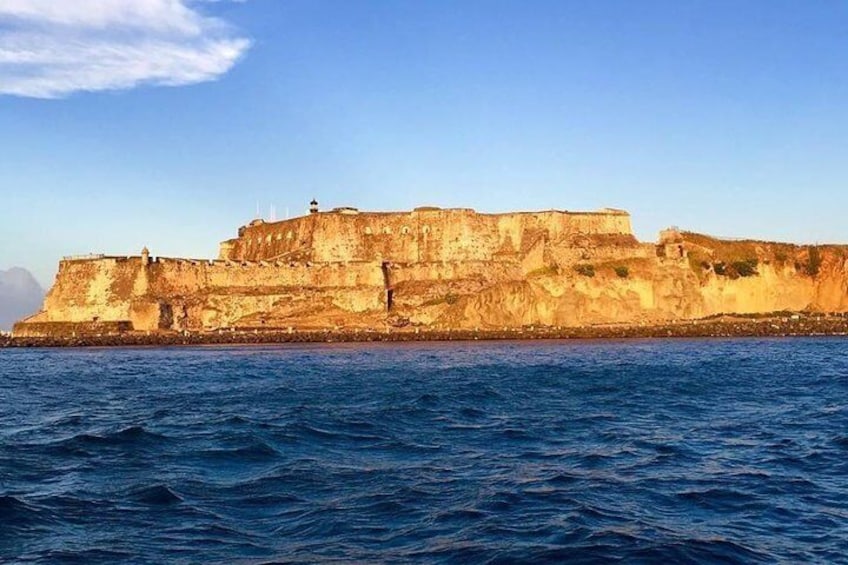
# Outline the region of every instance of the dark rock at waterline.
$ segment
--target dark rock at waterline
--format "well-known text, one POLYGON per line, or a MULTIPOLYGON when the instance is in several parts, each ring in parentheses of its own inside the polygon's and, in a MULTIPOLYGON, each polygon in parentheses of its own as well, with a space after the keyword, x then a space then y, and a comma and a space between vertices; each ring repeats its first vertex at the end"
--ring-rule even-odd
POLYGON ((740 317, 733 316, 651 325, 619 325, 572 327, 539 327, 497 330, 445 330, 414 328, 393 328, 388 330, 336 330, 284 331, 249 329, 199 333, 155 332, 151 333, 133 332, 110 335, 96 335, 36 338, 0 338, 0 347, 165 346, 343 342, 381 342, 566 339, 684 338, 727 337, 776 337, 834 335, 848 335, 848 315, 838 314, 821 315, 789 314, 777 317, 759 316, 740 317))

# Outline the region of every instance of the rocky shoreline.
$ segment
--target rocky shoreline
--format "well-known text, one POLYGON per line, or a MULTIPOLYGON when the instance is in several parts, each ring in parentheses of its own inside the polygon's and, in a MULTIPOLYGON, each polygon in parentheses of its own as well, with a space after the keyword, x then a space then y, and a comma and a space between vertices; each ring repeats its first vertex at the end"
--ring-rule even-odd
POLYGON ((530 327, 515 329, 445 330, 414 328, 391 328, 379 330, 361 330, 339 329, 287 331, 248 328, 236 330, 198 333, 174 332, 151 333, 133 332, 110 335, 69 336, 44 338, 0 336, 0 348, 35 347, 180 346, 298 343, 448 341, 499 340, 678 338, 785 337, 818 336, 848 336, 848 314, 791 314, 782 316, 725 316, 653 325, 613 325, 577 327, 530 327))

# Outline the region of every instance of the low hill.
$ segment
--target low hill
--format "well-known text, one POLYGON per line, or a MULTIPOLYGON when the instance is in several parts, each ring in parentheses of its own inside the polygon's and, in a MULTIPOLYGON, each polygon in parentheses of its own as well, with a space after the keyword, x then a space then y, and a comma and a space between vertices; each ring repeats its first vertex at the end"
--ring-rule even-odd
POLYGON ((9 331, 15 322, 38 311, 44 298, 44 291, 29 271, 21 268, 12 268, 6 271, 0 270, 0 331, 9 331))

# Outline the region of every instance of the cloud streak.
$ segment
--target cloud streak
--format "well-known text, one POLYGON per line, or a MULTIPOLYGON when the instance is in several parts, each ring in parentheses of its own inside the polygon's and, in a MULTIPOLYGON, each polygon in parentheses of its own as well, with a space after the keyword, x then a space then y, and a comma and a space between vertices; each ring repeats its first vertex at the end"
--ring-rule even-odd
POLYGON ((59 98, 78 92, 128 89, 143 85, 179 86, 214 80, 229 71, 244 55, 250 46, 250 40, 241 36, 224 20, 202 14, 187 0, 0 0, 0 94, 40 98, 59 98))

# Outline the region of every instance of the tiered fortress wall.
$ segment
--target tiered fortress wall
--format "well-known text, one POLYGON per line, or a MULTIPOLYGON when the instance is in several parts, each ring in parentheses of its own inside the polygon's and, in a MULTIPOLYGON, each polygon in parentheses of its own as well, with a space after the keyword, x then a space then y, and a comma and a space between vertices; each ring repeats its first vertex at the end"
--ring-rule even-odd
POLYGON ((553 243, 580 236, 611 236, 632 237, 630 218, 626 212, 616 210, 582 213, 555 211, 497 214, 480 214, 470 209, 419 208, 411 212, 397 213, 362 213, 350 207, 272 223, 257 221, 240 229, 239 238, 222 243, 220 259, 243 260, 271 260, 291 258, 307 258, 314 262, 389 261, 400 263, 486 261, 510 259, 521 254, 542 236, 553 243))
POLYGON ((663 232, 657 245, 639 243, 632 234, 629 214, 618 210, 578 213, 554 211, 480 215, 472 210, 421 208, 404 213, 361 213, 352 209, 339 209, 278 222, 255 221, 239 229, 237 238, 223 242, 217 261, 151 257, 146 249, 136 257, 93 256, 65 258, 41 312, 16 326, 15 333, 22 336, 111 331, 205 331, 236 327, 264 328, 379 327, 398 322, 436 328, 514 327, 526 325, 581 325, 603 323, 641 323, 701 317, 721 313, 747 313, 791 310, 848 311, 848 249, 834 246, 820 251, 807 247, 756 242, 730 243, 671 230, 663 232))

